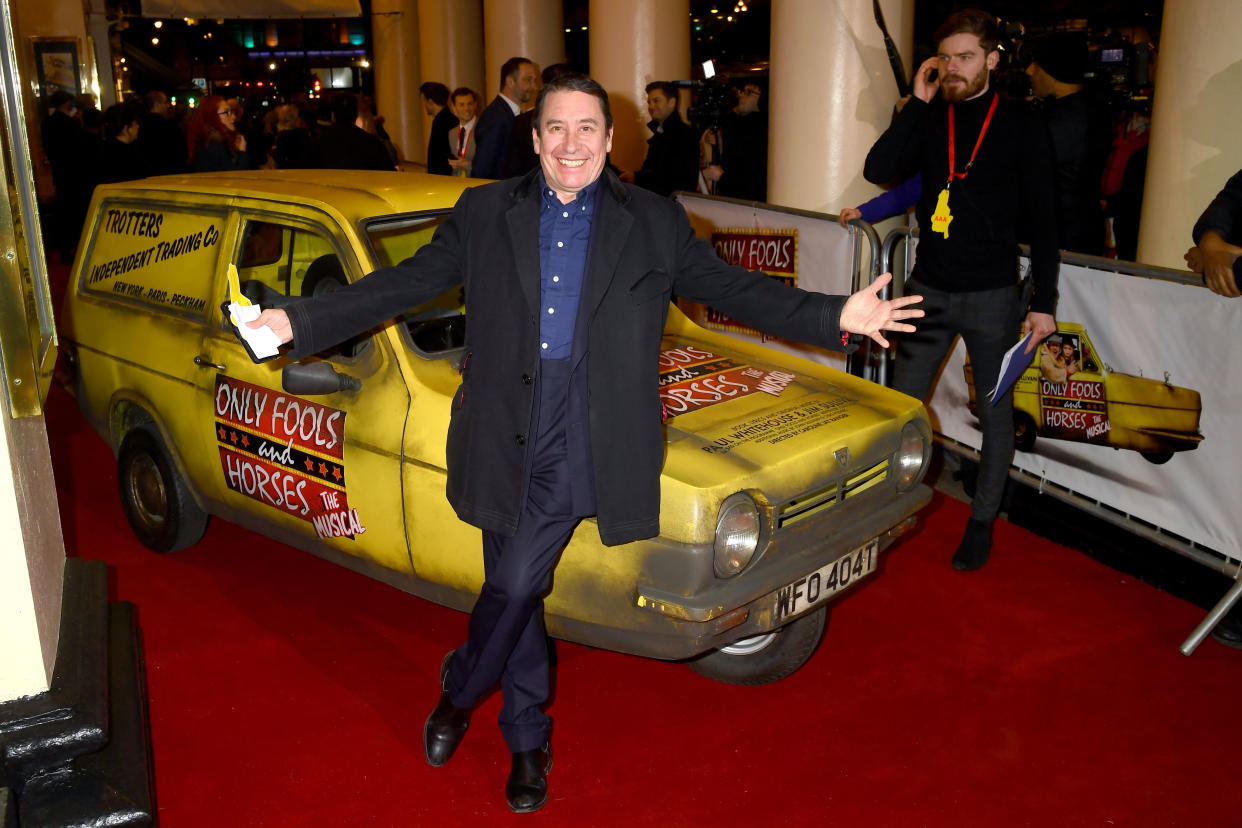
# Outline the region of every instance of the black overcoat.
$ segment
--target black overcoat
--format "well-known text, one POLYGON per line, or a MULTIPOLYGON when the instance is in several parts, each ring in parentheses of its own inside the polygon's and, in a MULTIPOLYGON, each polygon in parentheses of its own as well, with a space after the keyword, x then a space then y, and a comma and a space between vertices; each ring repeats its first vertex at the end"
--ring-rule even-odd
MULTIPOLYGON (((447 447, 447 497, 461 519, 480 528, 512 536, 525 496, 526 455, 539 378, 540 255, 538 245, 541 172, 536 170, 525 176, 466 190, 432 240, 412 257, 322 298, 287 307, 294 334, 292 358, 315 353, 463 283, 468 320, 461 386, 454 398, 447 447)), ((841 350, 839 315, 845 298, 797 290, 763 274, 724 264, 706 241, 696 238, 680 204, 623 183, 605 169, 581 308, 588 326, 585 381, 599 531, 604 544, 612 545, 654 536, 659 532, 659 479, 664 451, 657 362, 671 294, 712 305, 745 324, 786 338, 841 350)))

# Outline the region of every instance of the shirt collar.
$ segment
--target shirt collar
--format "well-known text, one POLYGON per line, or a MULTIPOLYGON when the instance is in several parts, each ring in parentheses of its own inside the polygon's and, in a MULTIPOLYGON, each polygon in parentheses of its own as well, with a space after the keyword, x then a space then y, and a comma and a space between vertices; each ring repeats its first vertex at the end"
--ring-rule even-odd
POLYGON ((520 114, 520 105, 515 101, 509 98, 502 93, 498 93, 498 97, 505 101, 514 115, 520 114))
POLYGON ((594 209, 595 197, 598 192, 603 173, 597 179, 577 193, 574 201, 569 204, 563 204, 555 193, 547 184, 541 167, 539 171, 538 181, 543 204, 545 208, 554 208, 563 210, 571 205, 578 207, 582 211, 590 213, 594 209))

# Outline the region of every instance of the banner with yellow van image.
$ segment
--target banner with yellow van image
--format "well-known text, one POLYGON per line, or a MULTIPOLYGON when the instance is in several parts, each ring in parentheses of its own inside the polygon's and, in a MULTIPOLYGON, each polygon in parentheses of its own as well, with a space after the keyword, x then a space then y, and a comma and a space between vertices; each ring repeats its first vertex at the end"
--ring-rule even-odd
MULTIPOLYGON (((1034 350, 1030 364, 1014 384, 1015 443, 1019 451, 1031 451, 1038 437, 1104 445, 1138 452, 1148 461, 1159 464, 1167 462, 1177 453, 1195 449, 1204 438, 1198 429, 1202 408, 1199 391, 1173 385, 1166 374, 1164 381, 1114 371, 1094 348, 1084 326, 1060 321, 1057 330, 1034 350)), ((968 358, 963 367, 971 414, 977 413, 972 366, 968 358)))

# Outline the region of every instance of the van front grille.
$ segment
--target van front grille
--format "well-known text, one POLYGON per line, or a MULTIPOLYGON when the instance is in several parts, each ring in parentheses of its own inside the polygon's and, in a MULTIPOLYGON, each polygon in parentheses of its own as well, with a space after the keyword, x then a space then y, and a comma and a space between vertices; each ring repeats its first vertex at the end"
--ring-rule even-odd
POLYGON ((871 467, 825 486, 802 494, 786 502, 777 510, 776 525, 778 529, 822 512, 884 481, 889 475, 889 462, 887 458, 871 467))

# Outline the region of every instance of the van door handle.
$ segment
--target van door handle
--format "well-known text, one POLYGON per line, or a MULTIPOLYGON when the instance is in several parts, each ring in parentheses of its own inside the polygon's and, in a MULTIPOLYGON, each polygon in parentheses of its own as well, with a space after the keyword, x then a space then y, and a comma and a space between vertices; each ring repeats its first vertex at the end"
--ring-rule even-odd
POLYGON ((200 367, 212 368, 222 372, 227 370, 227 366, 217 363, 212 362, 207 358, 201 355, 197 355, 193 360, 194 364, 200 367))

